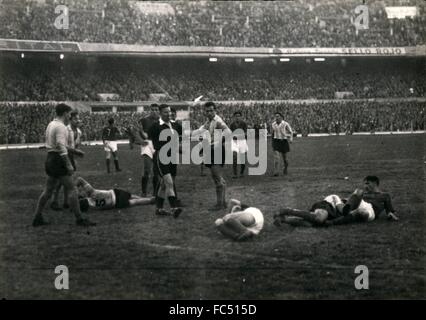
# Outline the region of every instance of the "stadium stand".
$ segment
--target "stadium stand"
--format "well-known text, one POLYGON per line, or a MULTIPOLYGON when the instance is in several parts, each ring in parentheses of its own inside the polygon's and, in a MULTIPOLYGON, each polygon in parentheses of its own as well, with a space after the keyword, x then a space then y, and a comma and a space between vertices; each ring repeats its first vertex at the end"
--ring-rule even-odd
POLYGON ((38 1, 21 1, 3 0, 0 4, 0 38, 115 43, 161 45, 216 46, 250 47, 332 47, 413 46, 426 43, 425 1, 364 1, 369 9, 370 22, 368 30, 356 30, 354 25, 355 9, 361 2, 357 0, 341 1, 324 1, 318 2, 311 0, 257 2, 183 1, 174 1, 156 4, 131 1, 80 1, 68 0, 59 2, 54 0, 38 1), (62 4, 68 5, 70 21, 68 30, 59 30, 45 21, 54 21, 58 14, 47 6, 62 4), (386 5, 417 5, 418 15, 401 19, 389 19, 386 5))
POLYGON ((0 101, 47 101, 52 100, 95 101, 100 99, 99 93, 107 93, 114 94, 113 99, 124 101, 146 101, 151 93, 160 93, 172 100, 188 101, 201 94, 213 100, 255 100, 318 99, 334 99, 337 92, 350 92, 354 98, 424 97, 426 93, 426 85, 424 80, 426 72, 421 59, 389 59, 346 59, 344 67, 339 58, 322 63, 306 63, 305 59, 295 59, 287 64, 268 60, 251 64, 239 63, 232 59, 218 63, 209 63, 207 59, 154 59, 142 58, 136 59, 124 58, 68 58, 60 62, 57 56, 42 58, 0 58, 0 65, 3 71, 0 75, 0 101))

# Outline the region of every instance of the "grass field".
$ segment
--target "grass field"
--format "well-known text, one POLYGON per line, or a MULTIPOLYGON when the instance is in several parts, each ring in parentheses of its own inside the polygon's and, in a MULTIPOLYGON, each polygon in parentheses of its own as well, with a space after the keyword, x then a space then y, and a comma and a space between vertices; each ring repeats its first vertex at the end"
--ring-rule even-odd
MULTIPOLYGON (((53 224, 39 229, 31 226, 33 211, 45 180, 43 167, 45 155, 44 150, 10 150, 0 152, 0 296, 7 299, 26 298, 46 299, 81 298, 200 299, 233 299, 356 298, 425 298, 425 252, 424 231, 425 153, 424 134, 388 136, 346 136, 298 138, 291 146, 289 175, 285 177, 253 176, 235 180, 230 179, 232 168, 226 168, 228 178, 228 196, 255 204, 265 214, 265 228, 258 238, 244 243, 233 242, 220 235, 214 228, 214 220, 224 214, 207 212, 207 208, 214 203, 214 187, 210 177, 200 177, 198 166, 180 166, 177 181, 179 195, 187 206, 179 219, 155 216, 153 206, 138 207, 120 211, 90 212, 90 217, 99 224, 89 229, 75 226, 73 215, 68 211, 55 212, 46 209, 46 216, 53 224), (279 229, 272 224, 272 217, 281 205, 307 209, 312 202, 332 193, 347 197, 368 173, 381 177, 383 191, 390 191, 401 221, 389 222, 382 218, 369 224, 339 226, 327 228, 297 228, 286 226, 279 229), (55 266, 67 265, 70 273, 70 289, 59 291, 54 288, 55 266), (356 265, 366 265, 369 269, 369 290, 355 290, 356 265)), ((104 155, 101 147, 85 147, 86 157, 78 163, 79 174, 98 188, 107 189, 116 186, 138 193, 141 169, 138 150, 130 150, 126 144, 120 147, 120 161, 124 172, 105 175, 104 155)), ((269 156, 268 170, 272 169, 272 156, 269 156)))

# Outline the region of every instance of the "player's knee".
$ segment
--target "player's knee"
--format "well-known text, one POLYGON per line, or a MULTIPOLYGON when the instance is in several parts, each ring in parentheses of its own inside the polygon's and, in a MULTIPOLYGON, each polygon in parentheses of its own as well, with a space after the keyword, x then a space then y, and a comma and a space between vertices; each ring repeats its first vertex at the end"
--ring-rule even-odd
POLYGON ((354 192, 353 194, 359 197, 362 197, 363 195, 363 190, 359 188, 357 188, 354 192))
POLYGON ((316 209, 314 213, 315 218, 316 222, 321 224, 325 222, 327 220, 328 216, 328 212, 326 210, 322 209, 316 209))
POLYGON ((215 226, 218 227, 222 226, 224 223, 223 219, 220 218, 215 221, 215 226))

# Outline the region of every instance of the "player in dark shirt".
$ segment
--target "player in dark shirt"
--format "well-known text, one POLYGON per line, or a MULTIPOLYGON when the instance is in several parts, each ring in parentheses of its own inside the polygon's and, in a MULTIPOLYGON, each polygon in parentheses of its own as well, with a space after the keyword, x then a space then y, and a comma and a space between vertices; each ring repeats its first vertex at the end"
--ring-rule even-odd
MULTIPOLYGON (((182 125, 180 120, 177 120, 177 111, 175 108, 171 108, 170 120, 173 126, 177 132, 180 132, 179 137, 179 142, 181 143, 182 138, 182 134, 183 130, 182 125)), ((176 199, 177 205, 180 207, 184 206, 178 196, 177 192, 176 181, 176 173, 173 177, 174 183, 174 188, 176 199)), ((181 150, 179 150, 179 153, 181 153, 181 150)))
POLYGON ((248 150, 247 141, 246 142, 247 134, 247 124, 242 120, 242 116, 241 112, 237 111, 233 115, 235 120, 230 124, 230 129, 235 135, 235 130, 240 129, 245 133, 243 135, 239 135, 234 137, 232 142, 233 160, 233 178, 238 178, 237 167, 240 162, 240 176, 243 177, 244 175, 246 164, 246 154, 248 150))
MULTIPOLYGON (((151 128, 154 123, 158 122, 159 117, 158 114, 158 104, 153 104, 149 107, 151 108, 150 115, 140 120, 138 129, 136 132, 136 143, 141 145, 142 165, 141 189, 142 195, 144 198, 147 194, 149 180, 153 173, 153 158, 155 151, 152 143, 152 139, 149 135, 151 128)), ((152 181, 153 189, 153 195, 155 192, 156 186, 158 182, 158 178, 154 173, 152 181)))
POLYGON ((151 126, 149 133, 155 150, 154 157, 154 172, 158 175, 159 179, 155 193, 156 201, 156 214, 161 215, 173 215, 176 219, 182 211, 177 204, 173 177, 176 176, 177 166, 177 160, 174 164, 171 160, 171 157, 178 156, 179 145, 179 138, 182 134, 181 127, 170 121, 170 115, 171 111, 169 105, 163 104, 159 106, 160 112, 160 119, 151 126), (168 150, 167 154, 168 160, 163 154, 162 148, 167 144, 168 144, 173 140, 176 144, 177 151, 172 155, 172 150, 168 150), (164 130, 168 130, 170 134, 167 140, 165 141, 160 140, 160 135, 164 130), (167 197, 169 201, 171 209, 170 213, 163 208, 165 197, 167 197))
POLYGON ((108 121, 109 125, 103 129, 102 134, 102 138, 104 146, 104 149, 106 153, 106 162, 107 172, 110 173, 110 162, 111 154, 113 155, 115 167, 117 172, 121 171, 118 160, 118 149, 116 140, 117 140, 120 134, 119 130, 114 124, 114 119, 110 118, 108 121))
MULTIPOLYGON (((368 176, 363 179, 364 185, 364 190, 358 189, 357 198, 357 202, 365 202, 371 205, 374 212, 374 219, 378 219, 381 214, 385 212, 387 219, 393 221, 397 221, 399 220, 393 207, 391 197, 389 193, 382 192, 379 188, 380 181, 377 176, 368 176)), ((327 223, 330 224, 344 224, 349 223, 354 221, 353 216, 347 213, 351 210, 348 204, 343 208, 343 214, 344 216, 334 221, 327 223)), ((354 208, 354 203, 350 205, 354 208)))
POLYGON ((375 176, 367 176, 364 180, 364 189, 356 189, 354 193, 346 200, 342 200, 336 195, 331 195, 313 205, 309 211, 300 210, 288 208, 281 209, 279 214, 274 216, 274 223, 278 226, 282 223, 286 223, 294 225, 331 226, 359 222, 369 222, 377 219, 384 210, 388 220, 397 221, 399 220, 392 205, 390 194, 379 191, 379 178, 375 176))

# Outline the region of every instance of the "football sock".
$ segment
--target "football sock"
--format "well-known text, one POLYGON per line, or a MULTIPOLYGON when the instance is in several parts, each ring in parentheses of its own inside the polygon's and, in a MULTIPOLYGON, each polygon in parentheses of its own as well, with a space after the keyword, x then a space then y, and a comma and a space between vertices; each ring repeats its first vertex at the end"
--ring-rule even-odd
POLYGON ((114 160, 114 164, 115 164, 116 171, 120 171, 119 164, 118 160, 114 160))
MULTIPOLYGON (((147 193, 147 189, 149 178, 150 177, 143 176, 141 180, 141 185, 142 193, 145 194, 147 193)), ((154 188, 154 193, 155 191, 155 186, 154 188)))
POLYGON ((175 208, 176 206, 176 197, 174 196, 169 196, 168 198, 171 208, 175 208))
POLYGON ((110 173, 110 159, 106 159, 106 162, 107 172, 110 173))
POLYGON ((159 209, 163 208, 164 203, 164 199, 160 197, 157 196, 155 200, 156 202, 156 207, 159 209))

